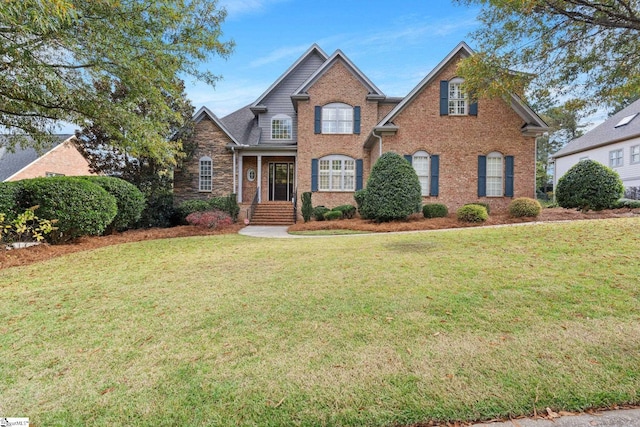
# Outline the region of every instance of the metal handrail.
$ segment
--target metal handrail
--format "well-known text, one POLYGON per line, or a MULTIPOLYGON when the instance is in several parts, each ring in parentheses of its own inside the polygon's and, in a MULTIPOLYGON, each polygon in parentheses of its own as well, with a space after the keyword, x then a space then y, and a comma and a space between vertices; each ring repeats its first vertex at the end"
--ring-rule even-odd
POLYGON ((293 196, 293 218, 294 224, 297 223, 297 187, 294 191, 293 196))
POLYGON ((249 221, 251 221, 258 203, 260 191, 260 187, 258 186, 255 194, 250 207, 249 209, 248 216, 249 221))

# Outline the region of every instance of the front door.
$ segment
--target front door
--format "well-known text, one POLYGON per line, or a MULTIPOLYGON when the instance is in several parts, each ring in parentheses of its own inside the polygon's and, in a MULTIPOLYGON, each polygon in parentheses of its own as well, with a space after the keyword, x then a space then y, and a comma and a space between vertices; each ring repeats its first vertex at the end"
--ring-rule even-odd
POLYGON ((290 201, 293 196, 294 182, 294 163, 269 163, 269 201, 290 201))

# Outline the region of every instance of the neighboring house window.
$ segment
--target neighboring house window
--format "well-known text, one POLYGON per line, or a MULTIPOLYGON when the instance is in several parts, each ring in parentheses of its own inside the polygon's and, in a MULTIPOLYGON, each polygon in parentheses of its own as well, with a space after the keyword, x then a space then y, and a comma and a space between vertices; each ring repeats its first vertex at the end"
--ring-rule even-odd
POLYGON ((637 146, 632 146, 630 149, 630 163, 634 164, 636 163, 640 163, 640 145, 635 145, 637 146))
POLYGON ((456 78, 449 81, 448 90, 448 103, 449 109, 448 111, 449 115, 467 115, 467 99, 465 94, 462 89, 463 80, 459 78, 456 78))
POLYGON ((417 151, 412 157, 412 165, 415 170, 420 182, 421 188, 421 194, 424 196, 429 196, 430 187, 429 186, 429 154, 424 151, 417 151))
POLYGON ((271 138, 279 140, 288 140, 292 139, 292 121, 291 117, 286 115, 278 114, 272 118, 271 125, 271 138))
POLYGON ((617 149, 619 150, 614 150, 609 152, 609 166, 613 168, 615 167, 619 167, 623 165, 623 149, 617 149))
POLYGON ((589 160, 589 157, 587 156, 583 157, 581 157, 580 156, 579 161, 589 160))
POLYGON ((503 196, 503 156, 497 152, 488 153, 486 160, 486 169, 487 173, 486 178, 486 196, 492 197, 503 196))
POLYGON ((322 107, 322 134, 350 134, 354 132, 353 116, 354 108, 348 105, 340 103, 331 103, 322 107))
POLYGON ((52 177, 61 176, 65 176, 65 175, 61 173, 49 172, 45 172, 45 177, 52 177))
POLYGON ((212 159, 209 157, 202 157, 199 161, 199 191, 212 191, 212 159))
POLYGON ((319 159, 319 172, 318 189, 321 191, 355 191, 356 178, 356 173, 355 160, 349 157, 335 155, 337 156, 329 156, 319 159))

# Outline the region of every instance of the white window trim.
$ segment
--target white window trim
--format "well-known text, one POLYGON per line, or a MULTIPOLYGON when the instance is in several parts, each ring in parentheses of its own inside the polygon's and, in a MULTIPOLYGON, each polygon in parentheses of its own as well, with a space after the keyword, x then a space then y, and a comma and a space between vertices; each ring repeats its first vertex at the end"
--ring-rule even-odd
POLYGON ((640 163, 640 145, 630 146, 630 164, 636 164, 640 163), (633 161, 634 155, 638 157, 638 160, 634 161, 634 159, 633 161))
POLYGON ((283 114, 278 114, 273 116, 271 120, 271 140, 293 140, 293 131, 292 120, 290 116, 283 114), (274 121, 279 121, 284 122, 284 125, 288 127, 288 137, 274 137, 274 121))
POLYGON ((455 78, 449 81, 448 91, 447 95, 448 99, 448 115, 453 116, 464 116, 468 115, 469 109, 469 104, 468 99, 466 95, 460 87, 464 81, 462 78, 455 78), (455 98, 451 96, 451 91, 452 87, 458 87, 457 93, 461 96, 455 98), (459 112, 459 105, 453 103, 463 102, 463 112, 459 112))
POLYGON ((322 134, 353 134, 354 120, 353 107, 347 104, 341 103, 331 103, 325 105, 322 107, 321 126, 322 134), (339 111, 344 111, 349 111, 350 120, 339 120, 339 111), (335 110, 336 120, 331 120, 324 118, 329 110, 335 110), (335 122, 335 132, 327 131, 324 123, 335 122), (341 123, 346 125, 342 132, 340 125, 341 123))
POLYGON ((504 157, 501 152, 490 152, 486 157, 486 176, 485 191, 486 197, 504 197, 505 176, 505 172, 504 157), (496 159, 496 158, 500 159, 500 176, 496 175, 489 175, 489 163, 490 159, 496 159), (497 182, 495 178, 499 178, 500 185, 500 189, 499 194, 490 194, 490 187, 490 179, 492 179, 492 182, 497 182))
POLYGON ((430 196, 430 162, 431 158, 429 154, 425 151, 418 151, 413 154, 412 159, 412 165, 420 181, 421 185, 421 190, 422 196, 430 196), (426 158, 426 168, 423 170, 419 170, 415 167, 419 163, 415 161, 418 158, 426 158), (421 178, 426 178, 426 184, 424 187, 421 178))
POLYGON ((211 157, 204 156, 199 159, 199 185, 198 187, 200 192, 211 192, 213 188, 213 163, 211 157), (203 170, 203 165, 208 163, 208 171, 203 170), (209 174, 203 174, 203 171, 208 173, 209 174))
POLYGON ((318 191, 323 192, 354 192, 356 185, 356 164, 355 159, 348 156, 340 155, 330 155, 318 159, 318 191), (334 162, 340 162, 340 170, 333 170, 334 162), (349 170, 345 167, 347 162, 352 162, 353 169, 349 170), (333 184, 336 177, 339 181, 339 188, 335 188, 333 184), (347 187, 345 183, 349 180, 354 184, 352 186, 347 187), (328 169, 323 169, 324 162, 328 162, 328 169), (326 177, 326 185, 323 185, 323 177, 326 177))
POLYGON ((624 153, 622 148, 618 149, 609 151, 609 167, 611 168, 615 168, 622 167, 624 164, 624 153), (619 163, 614 165, 614 158, 611 156, 615 154, 620 154, 615 156, 616 163, 620 162, 619 163))

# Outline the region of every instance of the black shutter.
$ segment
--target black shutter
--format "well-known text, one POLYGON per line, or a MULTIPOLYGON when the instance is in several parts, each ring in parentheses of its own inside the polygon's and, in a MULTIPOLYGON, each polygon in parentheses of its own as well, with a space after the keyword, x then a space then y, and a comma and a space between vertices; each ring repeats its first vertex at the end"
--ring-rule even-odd
POLYGON ((355 106, 353 110, 354 118, 353 133, 356 134, 360 134, 361 114, 361 107, 359 106, 355 106))
POLYGON ((314 133, 316 134, 320 134, 322 130, 322 125, 321 121, 322 115, 322 107, 320 106, 315 106, 315 118, 314 133))
POLYGON ((448 97, 449 86, 448 81, 444 80, 440 82, 440 115, 448 115, 449 108, 448 97))
POLYGON ((478 114, 478 105, 477 101, 469 105, 469 115, 473 116, 477 116, 478 114))
POLYGON ((431 155, 430 176, 430 187, 429 196, 438 196, 439 192, 439 155, 431 155))
POLYGON ((486 156, 478 156, 478 197, 482 197, 486 196, 486 156))
POLYGON ((355 186, 356 191, 361 190, 363 187, 363 160, 361 159, 356 159, 356 188, 355 186))
POLYGON ((311 164, 311 191, 313 192, 317 192, 318 190, 318 159, 312 159, 311 164))
POLYGON ((412 155, 404 155, 404 157, 407 162, 412 165, 412 155))
POLYGON ((505 156, 505 190, 504 195, 507 197, 513 197, 514 193, 514 156, 505 156))

